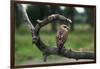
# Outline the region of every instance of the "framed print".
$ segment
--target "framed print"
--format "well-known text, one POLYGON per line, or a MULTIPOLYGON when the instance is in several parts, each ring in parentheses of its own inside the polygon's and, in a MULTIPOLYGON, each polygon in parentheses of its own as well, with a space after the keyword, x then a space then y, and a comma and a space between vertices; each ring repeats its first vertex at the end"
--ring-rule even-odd
POLYGON ((17 68, 36 67, 48 66, 67 65, 81 64, 96 63, 96 6, 92 5, 87 5, 69 4, 51 3, 36 2, 28 1, 11 1, 11 67, 12 69, 17 68))

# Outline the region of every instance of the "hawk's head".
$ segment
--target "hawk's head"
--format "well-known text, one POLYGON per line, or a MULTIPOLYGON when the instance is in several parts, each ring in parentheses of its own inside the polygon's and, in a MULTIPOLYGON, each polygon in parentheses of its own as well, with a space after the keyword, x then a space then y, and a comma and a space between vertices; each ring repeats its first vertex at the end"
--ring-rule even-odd
POLYGON ((69 31, 70 29, 67 25, 63 24, 59 27, 62 29, 66 31, 69 31))

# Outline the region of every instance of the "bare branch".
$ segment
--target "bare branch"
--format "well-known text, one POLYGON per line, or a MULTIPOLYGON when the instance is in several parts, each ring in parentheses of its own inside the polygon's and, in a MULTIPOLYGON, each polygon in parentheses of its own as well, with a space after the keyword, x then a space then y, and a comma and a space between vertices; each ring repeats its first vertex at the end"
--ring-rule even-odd
POLYGON ((53 21, 57 20, 66 22, 69 26, 70 22, 71 24, 72 22, 70 19, 58 14, 53 14, 51 15, 46 18, 42 20, 37 20, 37 22, 41 25, 39 26, 43 26, 53 21))
POLYGON ((21 14, 20 14, 23 21, 24 22, 27 24, 29 29, 31 30, 35 29, 30 20, 24 7, 23 8, 23 4, 17 4, 19 10, 21 14))
MULTIPOLYGON (((82 59, 94 59, 94 53, 86 52, 78 52, 72 51, 70 48, 69 50, 64 48, 62 49, 61 53, 58 53, 58 49, 56 48, 54 48, 50 47, 52 48, 49 47, 44 50, 44 54, 48 56, 51 55, 58 55, 63 57, 77 59, 75 60, 82 59)), ((46 59, 45 58, 45 60, 46 60, 46 59)))

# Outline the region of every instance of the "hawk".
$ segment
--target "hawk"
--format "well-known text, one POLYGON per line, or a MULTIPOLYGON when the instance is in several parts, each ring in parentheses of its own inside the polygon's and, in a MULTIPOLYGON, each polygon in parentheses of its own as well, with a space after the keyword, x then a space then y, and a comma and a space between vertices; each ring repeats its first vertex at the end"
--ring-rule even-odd
POLYGON ((62 48, 63 48, 64 44, 66 41, 68 37, 69 27, 66 25, 62 24, 58 30, 56 36, 56 42, 58 50, 59 54, 60 53, 62 48))

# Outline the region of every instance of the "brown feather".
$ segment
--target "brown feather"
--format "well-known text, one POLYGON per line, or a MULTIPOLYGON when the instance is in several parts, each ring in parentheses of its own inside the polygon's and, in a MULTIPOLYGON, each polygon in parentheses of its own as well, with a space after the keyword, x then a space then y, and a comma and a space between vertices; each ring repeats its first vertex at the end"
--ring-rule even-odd
POLYGON ((57 32, 56 37, 56 41, 59 52, 60 51, 64 45, 65 41, 66 42, 68 35, 68 30, 66 25, 61 25, 57 32), (63 27, 66 26, 66 28, 63 27))

